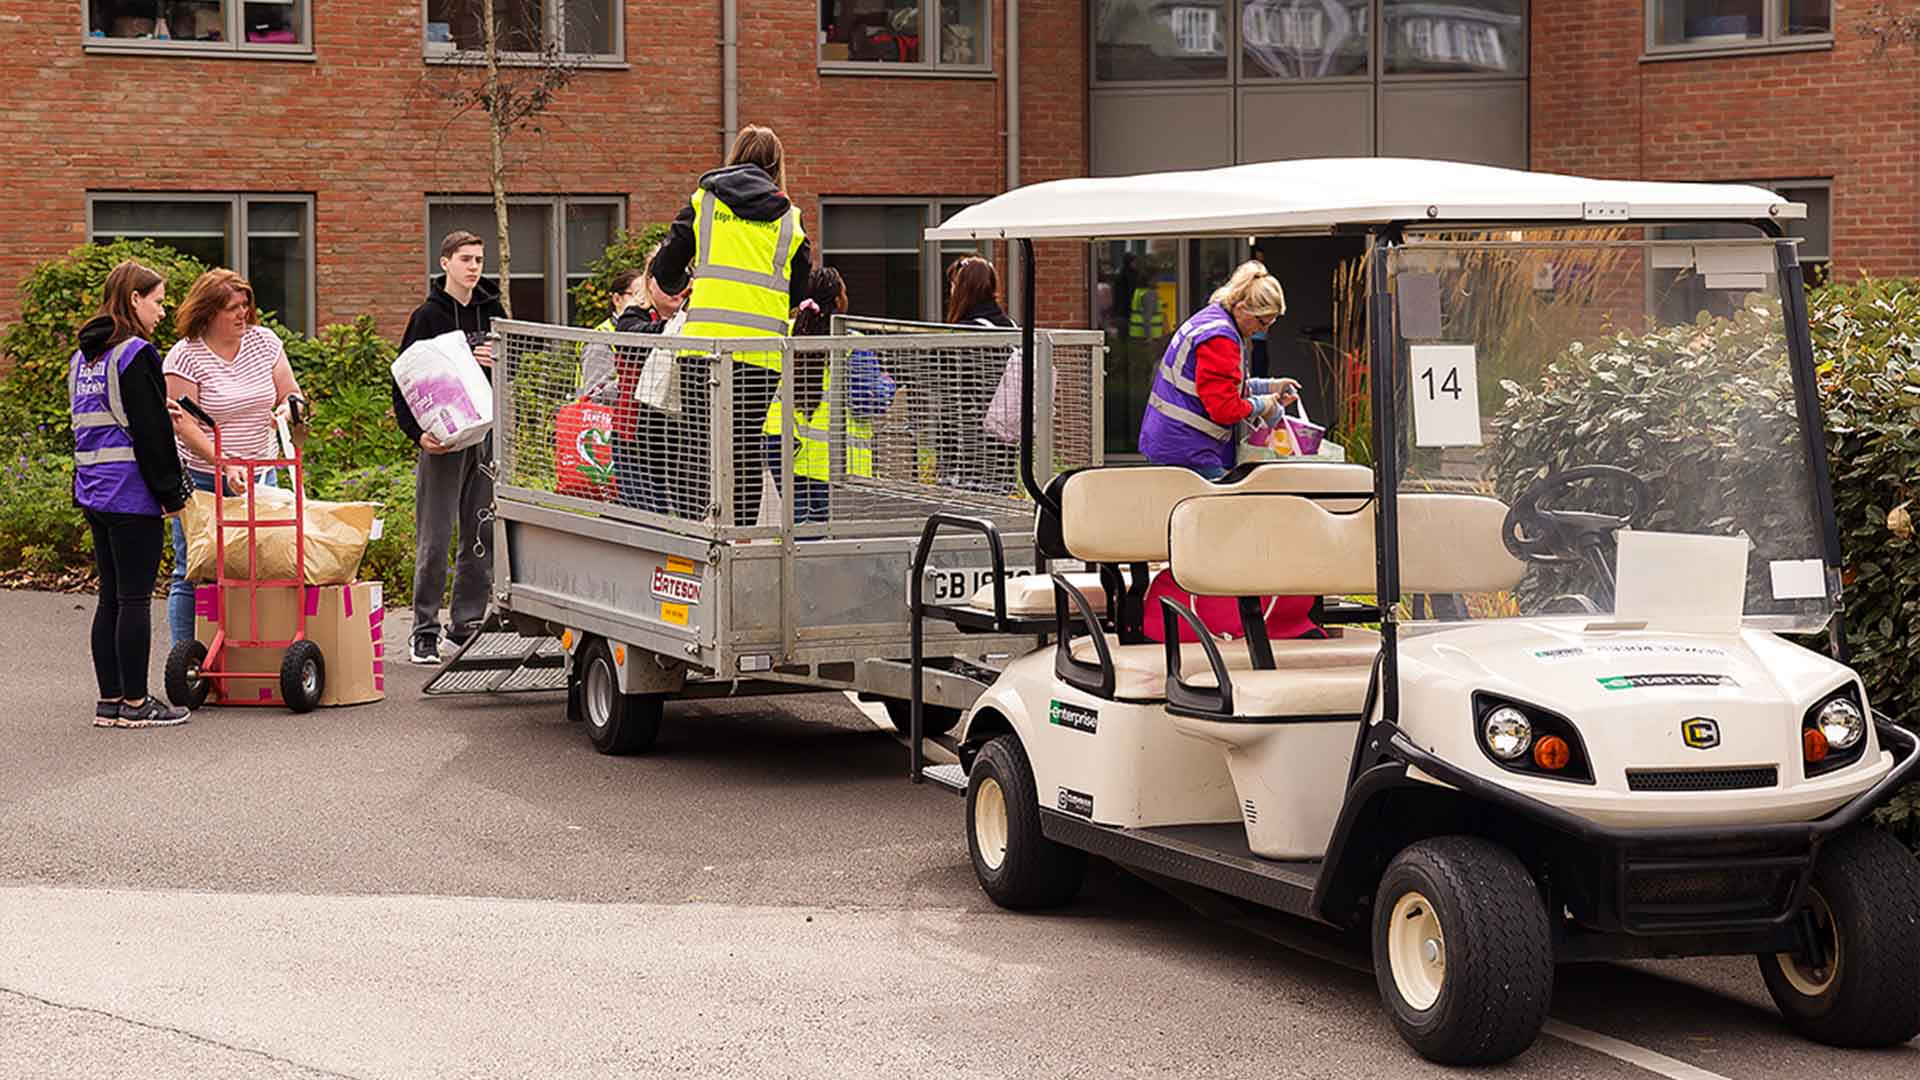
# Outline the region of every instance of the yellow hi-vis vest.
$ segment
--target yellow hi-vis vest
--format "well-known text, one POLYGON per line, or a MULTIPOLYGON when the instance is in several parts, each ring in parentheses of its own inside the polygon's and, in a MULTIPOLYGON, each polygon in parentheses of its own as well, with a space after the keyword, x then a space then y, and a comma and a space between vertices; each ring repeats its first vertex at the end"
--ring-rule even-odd
MULTIPOLYGON (((762 222, 742 218, 709 191, 696 190, 689 199, 695 211, 695 256, 693 285, 682 335, 693 337, 729 338, 785 335, 788 326, 790 269, 795 251, 805 238, 797 207, 791 207, 779 220, 762 222)), ((773 370, 780 369, 780 353, 737 353, 735 359, 773 370)))
MULTIPOLYGON (((831 371, 822 372, 822 398, 809 416, 794 426, 797 442, 793 456, 793 472, 797 476, 827 483, 830 471, 830 433, 831 371)), ((849 404, 843 402, 842 411, 846 429, 844 470, 847 476, 873 477, 871 423, 854 415, 849 404)), ((770 406, 762 431, 765 436, 780 437, 783 433, 783 403, 776 399, 770 406)), ((773 456, 768 465, 777 472, 779 465, 777 456, 773 456)))

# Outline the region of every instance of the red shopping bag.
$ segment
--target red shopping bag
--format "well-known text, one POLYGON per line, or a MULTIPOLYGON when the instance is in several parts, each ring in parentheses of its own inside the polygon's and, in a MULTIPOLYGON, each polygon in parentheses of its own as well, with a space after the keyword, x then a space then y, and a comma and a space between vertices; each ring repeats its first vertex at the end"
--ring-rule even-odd
POLYGON ((616 483, 613 439, 614 410, 586 400, 579 400, 562 407, 555 416, 555 433, 556 491, 560 494, 605 501, 613 498, 616 483))
MULTIPOLYGON (((1159 597, 1168 596, 1191 609, 1214 635, 1237 639, 1244 637, 1236 599, 1224 597, 1194 597, 1175 584, 1169 571, 1163 569, 1151 580, 1146 596, 1146 615, 1142 629, 1147 637, 1156 642, 1164 641, 1163 615, 1159 597)), ((1306 596, 1283 596, 1261 598, 1269 640, 1326 636, 1310 617, 1314 598, 1306 596)), ((1190 626, 1182 621, 1178 625, 1182 642, 1193 642, 1198 640, 1190 626)))

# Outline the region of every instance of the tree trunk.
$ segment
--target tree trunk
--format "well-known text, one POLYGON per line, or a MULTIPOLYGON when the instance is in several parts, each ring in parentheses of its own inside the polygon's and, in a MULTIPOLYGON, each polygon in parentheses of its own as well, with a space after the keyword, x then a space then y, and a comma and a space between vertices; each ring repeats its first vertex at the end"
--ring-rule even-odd
POLYGON ((509 285, 511 253, 504 153, 504 126, 507 121, 506 110, 499 97, 501 91, 497 34, 494 0, 482 0, 483 41, 486 76, 486 97, 490 144, 490 188, 493 200, 499 255, 498 279, 502 309, 510 319, 513 315, 509 285))

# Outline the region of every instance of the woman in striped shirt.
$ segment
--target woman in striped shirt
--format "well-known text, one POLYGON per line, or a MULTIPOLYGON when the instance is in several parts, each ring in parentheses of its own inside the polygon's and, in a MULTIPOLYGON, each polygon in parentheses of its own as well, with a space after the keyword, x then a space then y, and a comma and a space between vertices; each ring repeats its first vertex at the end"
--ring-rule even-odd
MULTIPOLYGON (((301 393, 279 336, 261 324, 251 284, 232 270, 214 269, 199 276, 174 316, 180 337, 163 362, 169 399, 187 397, 213 418, 220 431, 223 454, 229 457, 275 457, 275 414, 288 412, 288 399, 301 393)), ((212 432, 181 409, 173 412, 176 441, 196 489, 215 491, 212 432)), ((168 602, 168 618, 174 644, 195 637, 193 589, 185 580, 186 542, 180 518, 173 519, 175 561, 168 602)), ((224 478, 228 495, 245 491, 246 470, 230 465, 224 478)), ((272 470, 264 470, 259 482, 272 483, 272 470)), ((303 442, 304 429, 295 436, 303 442)))

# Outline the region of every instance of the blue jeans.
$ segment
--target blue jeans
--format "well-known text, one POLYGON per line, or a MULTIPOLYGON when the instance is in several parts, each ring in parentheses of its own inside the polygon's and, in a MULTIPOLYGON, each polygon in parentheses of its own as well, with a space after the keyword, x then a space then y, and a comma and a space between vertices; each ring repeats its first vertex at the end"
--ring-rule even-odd
MULTIPOLYGON (((195 638, 194 587, 186 581, 187 547, 182 517, 174 516, 170 521, 174 555, 173 567, 167 602, 167 614, 172 644, 195 638)), ((214 475, 189 469, 186 474, 197 491, 215 491, 214 475)), ((255 481, 260 486, 277 487, 277 473, 269 471, 255 481)))
POLYGON ((1222 466, 1214 465, 1205 466, 1187 465, 1188 468, 1210 481, 1218 481, 1227 474, 1228 469, 1222 466))

